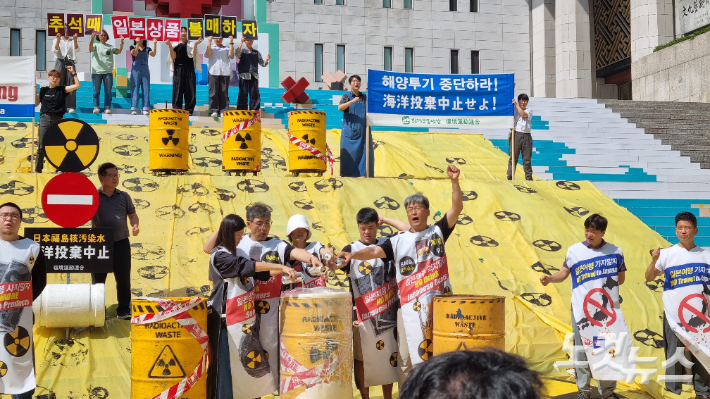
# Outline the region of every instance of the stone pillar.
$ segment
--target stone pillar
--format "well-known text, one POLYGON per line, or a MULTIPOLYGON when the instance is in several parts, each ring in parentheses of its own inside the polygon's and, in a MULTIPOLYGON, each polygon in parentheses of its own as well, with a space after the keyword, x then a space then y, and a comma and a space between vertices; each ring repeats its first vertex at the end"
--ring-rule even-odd
POLYGON ((673 24, 673 4, 672 0, 630 0, 631 36, 631 53, 632 63, 647 55, 652 53, 655 47, 669 42, 674 39, 673 24))
POLYGON ((590 35, 589 0, 558 0, 555 5, 555 32, 556 94, 557 98, 592 98, 593 71, 590 35))
POLYGON ((532 17, 532 32, 533 66, 533 92, 536 97, 556 97, 556 89, 555 36, 555 4, 554 0, 533 0, 532 17))

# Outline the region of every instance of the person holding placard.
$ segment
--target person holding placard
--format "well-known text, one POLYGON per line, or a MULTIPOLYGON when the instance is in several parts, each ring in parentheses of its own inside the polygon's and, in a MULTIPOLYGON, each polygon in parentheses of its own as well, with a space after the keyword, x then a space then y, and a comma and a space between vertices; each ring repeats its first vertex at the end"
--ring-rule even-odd
POLYGON ((153 48, 147 47, 147 40, 135 40, 134 45, 130 46, 130 50, 133 60, 131 75, 131 112, 135 116, 138 112, 139 91, 143 91, 143 114, 148 115, 151 108, 150 97, 150 71, 148 65, 148 56, 155 57, 157 49, 157 40, 153 39, 153 48))
MULTIPOLYGON (((200 37, 194 44, 190 44, 188 40, 188 31, 186 27, 181 27, 180 42, 174 48, 170 40, 166 40, 165 42, 170 50, 170 56, 168 59, 168 67, 173 78, 173 88, 172 105, 174 109, 183 109, 183 100, 184 98, 185 108, 192 116, 196 103, 196 85, 195 64, 194 59, 196 58, 198 45, 204 40, 200 37)), ((201 66, 198 61, 199 68, 201 72, 201 66)))
POLYGON ((209 97, 209 111, 212 117, 222 116, 222 113, 228 108, 229 104, 228 92, 231 75, 231 70, 230 59, 234 59, 234 50, 233 37, 229 35, 229 47, 222 45, 223 38, 216 38, 213 45, 213 37, 209 36, 207 47, 205 54, 208 58, 208 75, 209 97))
POLYGON ((248 40, 243 35, 235 56, 239 59, 237 67, 239 75, 239 93, 237 103, 237 110, 249 110, 258 111, 260 108, 260 97, 258 79, 259 79, 258 66, 266 67, 271 59, 270 55, 264 60, 260 52, 252 47, 254 42, 253 40, 248 40), (246 48, 242 49, 242 47, 246 42, 246 48))
MULTIPOLYGON (((71 37, 57 33, 53 43, 52 49, 55 55, 55 65, 54 69, 60 72, 61 76, 59 81, 59 85, 64 86, 72 86, 74 83, 74 75, 68 71, 67 66, 75 66, 76 60, 76 54, 79 50, 79 47, 76 33, 71 37)), ((76 103, 76 93, 72 91, 66 95, 66 105, 68 113, 75 113, 76 103)))
POLYGON ((54 69, 48 72, 49 87, 38 88, 38 92, 35 99, 35 106, 42 105, 40 109, 40 118, 38 144, 38 149, 35 162, 35 172, 41 173, 43 169, 45 153, 43 142, 45 134, 48 128, 62 120, 66 109, 66 99, 69 93, 76 91, 81 85, 80 81, 76 77, 76 73, 73 66, 69 65, 65 68, 73 75, 73 84, 69 86, 60 86, 61 74, 58 70, 54 69))
POLYGON ((107 43, 109 36, 107 31, 102 29, 99 38, 99 43, 95 43, 96 33, 92 31, 89 47, 91 54, 91 67, 93 87, 93 102, 94 106, 93 113, 98 114, 100 111, 100 103, 99 98, 102 82, 104 87, 104 106, 106 114, 111 114, 111 105, 112 101, 111 92, 113 84, 113 73, 114 55, 122 53, 124 41, 124 36, 120 37, 120 46, 118 49, 107 43))

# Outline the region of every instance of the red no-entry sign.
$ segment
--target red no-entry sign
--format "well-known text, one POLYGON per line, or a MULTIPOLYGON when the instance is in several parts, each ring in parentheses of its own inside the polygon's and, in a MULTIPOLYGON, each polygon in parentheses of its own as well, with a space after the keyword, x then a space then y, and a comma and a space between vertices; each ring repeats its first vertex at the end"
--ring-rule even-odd
POLYGON ((42 206, 45 214, 51 221, 60 226, 69 228, 81 226, 92 218, 97 210, 99 201, 97 189, 89 179, 83 175, 78 173, 63 173, 56 176, 49 181, 43 190, 42 195, 42 206))

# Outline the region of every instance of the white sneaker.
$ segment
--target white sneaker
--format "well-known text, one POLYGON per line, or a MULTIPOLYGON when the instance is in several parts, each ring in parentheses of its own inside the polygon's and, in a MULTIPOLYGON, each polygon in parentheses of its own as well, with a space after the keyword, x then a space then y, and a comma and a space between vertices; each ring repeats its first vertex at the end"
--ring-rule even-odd
POLYGON ((224 116, 224 112, 221 112, 220 115, 220 117, 223 117, 224 116))
POLYGON ((96 114, 100 113, 100 109, 98 107, 94 107, 93 112, 95 114, 96 114))
POLYGON ((110 114, 112 113, 110 108, 106 108, 104 112, 106 114, 110 114))
POLYGON ((70 108, 66 111, 71 114, 75 113, 75 109, 70 108))
POLYGON ((216 117, 214 118, 218 117, 218 113, 217 112, 213 112, 211 115, 211 117, 216 117))
POLYGON ((134 109, 131 113, 131 115, 137 115, 137 111, 135 110, 134 109))
POLYGON ((149 115, 149 111, 145 110, 143 110, 143 115, 147 116, 149 115))

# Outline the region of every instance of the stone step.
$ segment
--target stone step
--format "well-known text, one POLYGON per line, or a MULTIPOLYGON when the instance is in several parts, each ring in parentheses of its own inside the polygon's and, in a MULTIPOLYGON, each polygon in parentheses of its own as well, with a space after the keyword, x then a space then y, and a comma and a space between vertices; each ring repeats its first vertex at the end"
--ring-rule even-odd
POLYGON ((710 112, 700 111, 694 113, 688 112, 674 112, 654 113, 630 111, 623 111, 619 113, 621 118, 626 118, 630 120, 664 120, 679 121, 683 120, 698 121, 706 121, 710 120, 710 112))
POLYGON ((642 119, 640 120, 629 120, 630 123, 635 123, 636 127, 647 128, 659 128, 678 129, 682 129, 701 130, 709 124, 699 121, 696 122, 692 121, 674 121, 668 120, 650 121, 642 119))
POLYGON ((659 135, 655 138, 662 138, 662 136, 666 136, 691 137, 696 137, 708 134, 710 134, 710 129, 706 130, 698 129, 684 129, 678 130, 666 128, 648 128, 644 130, 648 134, 659 135))
POLYGON ((681 151, 681 153, 684 151, 702 151, 706 152, 710 155, 710 144, 689 143, 687 144, 672 144, 671 146, 672 150, 681 151))

